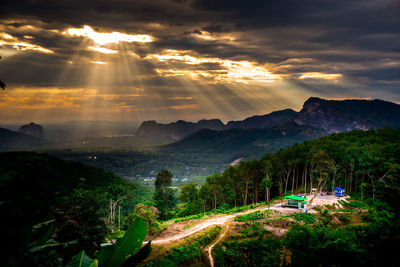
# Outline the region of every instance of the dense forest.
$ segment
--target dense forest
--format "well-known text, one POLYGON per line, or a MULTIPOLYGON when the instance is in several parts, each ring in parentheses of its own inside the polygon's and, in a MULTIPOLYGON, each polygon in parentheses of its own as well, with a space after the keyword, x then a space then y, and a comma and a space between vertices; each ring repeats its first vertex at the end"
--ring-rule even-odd
POLYGON ((260 159, 256 159, 249 161, 243 161, 237 166, 226 169, 222 174, 218 173, 208 177, 206 181, 199 190, 199 197, 203 202, 203 209, 208 210, 220 207, 232 207, 267 201, 276 196, 298 193, 310 192, 313 187, 319 191, 333 192, 333 187, 338 186, 344 188, 347 193, 358 196, 362 199, 370 198, 383 200, 392 204, 394 209, 400 208, 395 200, 400 192, 400 131, 389 128, 384 128, 379 130, 362 131, 358 130, 347 133, 334 134, 328 137, 322 137, 318 139, 293 145, 287 148, 279 150, 272 154, 267 154, 260 159))
MULTIPOLYGON (((218 173, 208 177, 200 188, 196 183, 189 183, 181 186, 179 195, 180 203, 169 211, 169 218, 187 216, 174 221, 194 220, 203 218, 212 212, 221 213, 230 213, 242 210, 244 205, 261 202, 268 201, 279 196, 309 192, 315 187, 315 192, 332 193, 334 186, 342 186, 351 197, 351 201, 340 201, 340 206, 324 206, 315 209, 316 213, 296 213, 292 215, 275 214, 268 211, 256 212, 236 217, 231 236, 225 236, 224 241, 215 247, 216 266, 395 266, 399 260, 397 252, 399 241, 399 204, 397 199, 400 194, 400 130, 385 128, 379 130, 359 131, 337 134, 311 141, 306 141, 264 156, 260 160, 243 161, 237 166, 226 169, 222 174, 218 173), (280 229, 287 233, 278 236, 266 229, 280 229)), ((199 265, 199 258, 194 251, 199 250, 199 246, 187 245, 179 249, 175 249, 163 258, 150 261, 147 266, 174 266, 191 263, 199 265), (181 261, 184 257, 190 260, 181 261)))
POLYGON ((111 233, 118 230, 122 218, 132 212, 136 204, 150 198, 152 194, 148 190, 110 173, 75 162, 62 160, 49 155, 30 152, 9 152, 0 154, 0 211, 2 215, 2 223, 7 227, 1 227, 1 235, 3 239, 1 253, 1 266, 62 265, 75 254, 84 249, 90 256, 94 253, 111 233), (46 230, 49 234, 41 233, 40 227, 46 230), (40 240, 45 236, 50 240, 40 240), (41 227, 48 224, 52 227, 41 227), (120 212, 120 223, 118 221, 120 212), (122 209, 118 210, 119 205, 122 209))
MULTIPOLYGON (((194 182, 187 183, 178 188, 172 186, 173 173, 165 170, 159 172, 155 181, 154 192, 105 171, 76 162, 63 160, 44 154, 29 152, 14 152, 0 153, 0 211, 5 225, 0 232, 4 240, 1 251, 1 264, 7 266, 36 265, 57 266, 64 265, 82 249, 92 258, 99 249, 101 243, 120 237, 139 216, 145 221, 148 230, 147 241, 156 238, 172 224, 178 222, 194 221, 215 213, 231 214, 263 204, 269 205, 280 196, 314 191, 331 193, 335 186, 343 187, 352 198, 351 202, 343 202, 340 210, 335 207, 317 209, 317 214, 300 213, 295 216, 283 216, 263 211, 235 217, 234 234, 215 247, 215 258, 218 266, 283 266, 292 262, 294 266, 334 265, 341 266, 385 262, 390 265, 395 261, 389 251, 398 244, 400 179, 400 130, 385 128, 378 130, 348 132, 303 142, 250 161, 242 161, 220 173, 209 176, 201 186, 194 182), (288 229, 286 234, 279 237, 266 230, 269 226, 288 229), (43 227, 48 233, 40 232, 43 227)), ((203 249, 222 231, 220 227, 213 227, 192 237, 160 258, 153 255, 144 264, 148 266, 176 266, 184 264, 203 264, 201 257, 203 249)))

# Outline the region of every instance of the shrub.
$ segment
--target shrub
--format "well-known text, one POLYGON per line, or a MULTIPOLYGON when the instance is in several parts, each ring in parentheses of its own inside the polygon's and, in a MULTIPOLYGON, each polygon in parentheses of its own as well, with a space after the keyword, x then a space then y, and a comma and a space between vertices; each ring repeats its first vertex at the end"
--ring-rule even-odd
POLYGON ((296 213, 291 216, 294 220, 298 222, 302 222, 310 224, 314 224, 315 222, 315 215, 310 213, 296 213))
POLYGON ((269 237, 253 240, 246 240, 235 242, 225 242, 221 245, 216 247, 215 252, 216 256, 215 258, 216 262, 216 266, 279 266, 279 261, 281 246, 279 239, 274 236, 270 235, 269 237))
POLYGON ((266 214, 264 211, 255 211, 257 212, 248 213, 250 214, 240 215, 235 217, 235 221, 242 222, 253 221, 257 220, 264 219, 266 214))

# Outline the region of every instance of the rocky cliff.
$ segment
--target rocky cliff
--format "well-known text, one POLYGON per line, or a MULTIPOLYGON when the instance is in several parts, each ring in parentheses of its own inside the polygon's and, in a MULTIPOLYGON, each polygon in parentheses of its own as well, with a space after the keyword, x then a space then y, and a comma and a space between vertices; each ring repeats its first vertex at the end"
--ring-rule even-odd
POLYGON ((284 125, 293 125, 291 122, 301 125, 323 130, 323 132, 328 134, 349 131, 357 129, 364 130, 386 127, 400 128, 400 105, 394 103, 381 100, 327 100, 314 97, 310 97, 304 104, 302 110, 298 112, 288 109, 273 112, 269 114, 258 116, 253 116, 240 121, 230 121, 225 125, 219 120, 202 120, 196 123, 188 122, 181 120, 173 123, 165 124, 158 123, 154 121, 147 121, 143 122, 136 134, 136 137, 158 143, 172 142, 181 140, 198 131, 203 129, 207 129, 216 131, 236 129, 267 129, 277 127, 284 125))
POLYGON ((332 133, 345 132, 357 129, 365 130, 372 129, 376 129, 384 127, 400 128, 400 105, 394 103, 381 100, 326 100, 314 97, 311 97, 304 103, 303 108, 296 117, 295 120, 299 125, 308 125, 317 128, 321 128, 329 134, 332 133))
POLYGON ((24 134, 32 136, 39 138, 44 138, 44 130, 42 126, 33 122, 31 122, 31 123, 23 125, 19 128, 18 132, 24 134))

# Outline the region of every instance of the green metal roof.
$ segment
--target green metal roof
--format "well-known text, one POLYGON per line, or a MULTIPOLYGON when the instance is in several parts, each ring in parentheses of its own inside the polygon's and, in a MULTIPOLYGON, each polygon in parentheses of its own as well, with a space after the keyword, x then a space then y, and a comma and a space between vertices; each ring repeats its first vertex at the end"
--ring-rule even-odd
POLYGON ((296 196, 292 195, 287 196, 283 197, 283 199, 290 199, 298 201, 303 203, 307 203, 309 201, 306 201, 306 198, 296 196))

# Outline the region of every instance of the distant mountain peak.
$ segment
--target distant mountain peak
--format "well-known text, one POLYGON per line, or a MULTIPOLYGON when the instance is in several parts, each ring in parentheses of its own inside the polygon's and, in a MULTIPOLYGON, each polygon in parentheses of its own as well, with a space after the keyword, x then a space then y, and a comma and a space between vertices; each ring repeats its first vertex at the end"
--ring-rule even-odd
POLYGON ((302 109, 296 117, 295 120, 299 125, 307 125, 320 128, 329 133, 345 132, 357 129, 364 130, 381 128, 387 126, 389 127, 400 128, 400 105, 390 102, 378 99, 370 100, 359 99, 337 100, 327 100, 316 97, 310 97, 304 104, 302 109))
POLYGON ((23 125, 19 128, 18 132, 21 133, 39 138, 44 138, 45 134, 44 135, 44 130, 42 126, 33 122, 29 122, 31 123, 23 125))
POLYGON ((359 129, 364 130, 381 128, 386 126, 396 128, 400 128, 400 105, 390 102, 377 99, 371 100, 358 99, 336 100, 328 100, 317 97, 311 97, 304 102, 302 110, 299 113, 291 109, 278 110, 264 115, 257 115, 238 121, 230 121, 225 125, 218 119, 207 120, 203 119, 196 122, 188 122, 181 120, 166 124, 157 123, 156 121, 144 121, 136 133, 136 137, 160 143, 176 142, 200 130, 205 129, 220 131, 235 129, 251 130, 252 129, 269 129, 286 125, 291 125, 291 128, 296 128, 293 123, 303 126, 307 126, 320 129, 329 134, 331 133, 344 132, 359 129))

